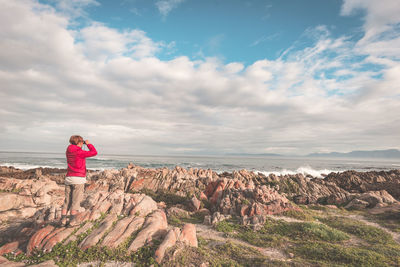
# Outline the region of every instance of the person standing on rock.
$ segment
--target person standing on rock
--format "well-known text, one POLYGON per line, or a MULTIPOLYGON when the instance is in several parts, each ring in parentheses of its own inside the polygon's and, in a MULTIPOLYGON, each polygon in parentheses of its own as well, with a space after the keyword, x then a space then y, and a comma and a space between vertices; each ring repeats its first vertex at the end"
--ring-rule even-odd
POLYGON ((70 143, 66 151, 67 165, 68 163, 67 173, 65 179, 65 200, 62 208, 62 212, 61 223, 66 226, 67 222, 67 216, 68 210, 71 214, 69 223, 72 227, 76 223, 74 219, 79 212, 80 204, 82 200, 84 192, 84 185, 86 182, 86 158, 96 156, 97 152, 94 146, 90 144, 89 140, 84 141, 82 137, 78 135, 71 136, 69 141, 70 143), (82 146, 86 144, 89 150, 89 151, 82 150, 82 146))

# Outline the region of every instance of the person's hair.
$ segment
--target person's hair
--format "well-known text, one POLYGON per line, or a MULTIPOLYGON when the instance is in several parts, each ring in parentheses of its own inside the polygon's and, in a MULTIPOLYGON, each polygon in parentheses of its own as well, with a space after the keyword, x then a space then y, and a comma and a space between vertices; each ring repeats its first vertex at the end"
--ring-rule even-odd
POLYGON ((69 142, 71 143, 69 144, 77 145, 81 142, 84 142, 83 138, 79 135, 75 135, 71 136, 69 142))

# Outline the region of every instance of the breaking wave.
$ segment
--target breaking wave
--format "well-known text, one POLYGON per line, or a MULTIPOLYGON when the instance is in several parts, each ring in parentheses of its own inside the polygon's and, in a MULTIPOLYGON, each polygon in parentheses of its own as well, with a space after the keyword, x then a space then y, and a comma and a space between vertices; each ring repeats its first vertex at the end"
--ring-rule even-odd
POLYGON ((314 176, 312 177, 323 178, 325 174, 326 175, 327 175, 332 172, 344 172, 342 171, 324 169, 320 170, 316 170, 312 168, 309 166, 302 166, 294 170, 295 171, 291 170, 284 169, 280 171, 260 171, 260 173, 262 173, 267 176, 271 174, 273 174, 277 176, 290 175, 301 174, 314 176))
POLYGON ((18 169, 25 170, 37 168, 43 167, 41 168, 58 168, 54 166, 44 165, 36 165, 20 163, 1 163, 0 165, 3 166, 9 167, 13 167, 18 169))

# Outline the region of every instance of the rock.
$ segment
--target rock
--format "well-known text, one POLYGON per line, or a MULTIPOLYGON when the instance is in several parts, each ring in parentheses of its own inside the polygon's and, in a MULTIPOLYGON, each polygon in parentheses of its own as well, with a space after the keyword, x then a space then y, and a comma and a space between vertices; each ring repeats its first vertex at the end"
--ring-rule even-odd
POLYGON ((20 262, 16 262, 8 261, 9 260, 2 256, 0 256, 0 267, 20 267, 25 266, 25 264, 20 262))
POLYGON ((142 230, 141 230, 131 244, 128 249, 129 252, 133 252, 147 243, 152 240, 154 236, 158 234, 161 231, 165 230, 167 227, 167 221, 166 216, 164 212, 159 210, 156 210, 156 211, 149 215, 149 216, 146 220, 142 230))
POLYGON ((200 200, 208 200, 208 198, 204 192, 201 192, 200 195, 199 199, 200 197, 200 200))
POLYGON ((16 251, 18 249, 19 243, 18 241, 13 241, 15 242, 11 242, 4 245, 0 247, 0 256, 2 255, 16 251))
POLYGON ((212 223, 212 217, 211 215, 208 215, 204 216, 203 224, 207 225, 211 225, 212 223))
POLYGON ((166 203, 162 201, 157 203, 157 207, 160 209, 166 209, 167 207, 166 203))
POLYGON ((23 196, 13 193, 2 193, 4 192, 0 193, 0 212, 3 212, 9 210, 13 210, 20 209, 24 207, 35 207, 36 205, 31 197, 27 196, 23 196))
POLYGON ((366 201, 365 201, 357 199, 354 199, 348 203, 345 207, 347 209, 364 209, 370 204, 366 201))
POLYGON ((75 234, 70 236, 66 239, 64 243, 67 244, 71 242, 76 240, 78 236, 82 234, 83 233, 87 232, 91 227, 92 229, 93 223, 91 222, 87 222, 80 228, 78 230, 75 234))
POLYGON ((100 225, 97 229, 93 230, 93 232, 84 239, 78 246, 84 250, 90 247, 95 245, 101 238, 105 233, 110 228, 117 217, 115 214, 109 214, 100 225))
POLYGON ((167 216, 170 217, 172 216, 180 218, 188 218, 189 216, 189 212, 180 208, 176 207, 172 207, 167 210, 167 216))
POLYGON ((116 248, 117 247, 127 239, 128 237, 142 226, 144 222, 144 218, 142 217, 137 217, 133 215, 122 219, 118 221, 113 230, 106 236, 102 242, 102 245, 105 246, 112 248, 116 248))
POLYGON ((57 228, 55 229, 45 237, 42 241, 37 247, 38 250, 42 250, 44 245, 52 238, 59 233, 65 230, 65 228, 63 227, 59 228, 57 228))
POLYGON ((49 260, 44 262, 43 262, 39 264, 33 265, 29 265, 32 267, 57 267, 58 265, 57 266, 53 260, 49 260))
POLYGON ((66 228, 54 235, 50 238, 48 240, 43 246, 43 250, 46 251, 51 251, 54 246, 58 243, 62 241, 72 234, 72 232, 76 230, 77 227, 69 227, 71 228, 66 228))
POLYGON ((30 239, 26 250, 28 255, 31 255, 32 251, 40 246, 41 243, 44 238, 54 230, 54 227, 51 225, 47 225, 47 226, 36 232, 30 239))
POLYGON ((135 217, 130 223, 122 234, 118 240, 116 240, 114 244, 108 245, 113 248, 119 247, 118 246, 135 232, 142 227, 145 221, 146 220, 142 217, 135 217))
MULTIPOLYGON (((376 172, 357 172, 331 173, 323 179, 299 174, 279 176, 273 175, 266 176, 260 173, 243 170, 218 174, 210 170, 175 168, 146 169, 132 164, 127 168, 119 170, 89 171, 88 176, 89 182, 81 205, 85 208, 76 217, 77 223, 99 219, 103 213, 109 214, 80 244, 84 249, 95 245, 116 248, 131 236, 138 232, 128 250, 135 251, 155 239, 163 240, 156 251, 155 258, 162 263, 166 249, 178 244, 177 252, 183 245, 196 246, 197 242, 195 225, 186 224, 181 230, 174 228, 175 238, 168 226, 164 210, 168 207, 163 203, 157 203, 150 197, 143 194, 134 194, 129 191, 145 189, 155 192, 169 192, 185 197, 189 195, 198 196, 209 209, 200 209, 201 203, 195 196, 190 200, 191 210, 198 216, 204 216, 204 224, 215 224, 236 215, 242 224, 258 230, 265 222, 266 216, 299 209, 289 201, 307 204, 342 205, 347 203, 347 208, 378 208, 385 209, 387 205, 399 205, 397 199, 400 195, 400 171, 376 172)), ((21 248, 27 243, 26 251, 29 256, 35 248, 50 251, 59 242, 66 244, 76 239, 78 235, 93 228, 93 222, 86 222, 75 234, 71 235, 76 228, 55 227, 51 225, 59 219, 61 207, 64 197, 64 189, 62 185, 66 170, 48 169, 44 168, 25 171, 0 166, 0 220, 7 223, 2 225, 7 236, 1 236, 0 242, 7 244, 0 247, 0 253, 12 252, 21 253, 21 248), (12 228, 8 222, 15 219, 31 223, 23 227, 12 228)), ((168 216, 188 217, 192 214, 185 210, 185 206, 179 204, 167 210, 168 216)))
POLYGON ((165 253, 166 250, 171 247, 174 246, 181 233, 180 234, 180 229, 175 227, 168 232, 163 241, 155 252, 155 259, 158 264, 162 264, 161 263, 164 257, 165 253))
POLYGON ((145 196, 144 196, 142 200, 130 211, 130 215, 135 215, 137 212, 139 217, 140 216, 144 217, 146 216, 158 208, 157 205, 157 204, 151 197, 145 196))
POLYGON ((370 191, 362 194, 358 197, 356 197, 360 200, 361 200, 365 201, 369 203, 368 207, 372 208, 376 206, 378 204, 392 204, 397 202, 397 200, 392 197, 386 190, 383 190, 379 191, 370 191))
POLYGON ((201 202, 195 197, 197 196, 193 196, 193 198, 191 200, 191 204, 193 211, 196 211, 200 209, 201 202))
POLYGON ((188 223, 190 224, 185 224, 182 229, 182 231, 180 235, 178 240, 189 246, 196 247, 198 247, 198 243, 196 233, 196 226, 193 224, 192 224, 188 223))

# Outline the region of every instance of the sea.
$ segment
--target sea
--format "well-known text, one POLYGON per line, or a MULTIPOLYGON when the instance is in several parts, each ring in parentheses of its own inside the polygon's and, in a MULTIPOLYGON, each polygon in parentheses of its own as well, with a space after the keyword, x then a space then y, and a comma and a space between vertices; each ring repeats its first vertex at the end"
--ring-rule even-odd
MULTIPOLYGON (((119 169, 126 167, 130 163, 148 168, 163 168, 161 167, 173 168, 179 166, 186 168, 211 169, 219 173, 245 169, 256 172, 260 172, 266 175, 273 174, 280 175, 301 173, 305 175, 310 175, 316 177, 321 177, 332 172, 342 172, 347 170, 366 171, 384 171, 396 169, 400 169, 400 159, 330 158, 300 157, 270 156, 154 156, 132 155, 99 155, 92 158, 88 158, 86 162, 87 168, 92 170, 119 169)), ((0 166, 11 166, 25 170, 39 167, 58 168, 66 168, 66 159, 64 153, 9 152, 0 152, 0 166)))

